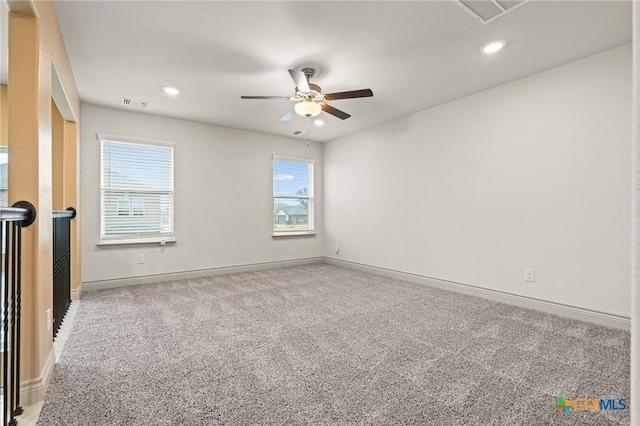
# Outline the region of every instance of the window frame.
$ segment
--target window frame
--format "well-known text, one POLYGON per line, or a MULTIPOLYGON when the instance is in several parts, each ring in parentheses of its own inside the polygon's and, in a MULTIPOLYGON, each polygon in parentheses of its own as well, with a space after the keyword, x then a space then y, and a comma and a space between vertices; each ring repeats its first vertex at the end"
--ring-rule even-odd
MULTIPOLYGON (((100 154, 99 165, 99 200, 100 232, 98 246, 102 246, 128 244, 158 244, 162 245, 176 243, 175 234, 175 144, 170 142, 115 135, 98 133, 96 136, 98 141, 100 154), (145 194, 163 194, 169 196, 171 209, 169 216, 171 231, 146 234, 127 234, 109 235, 105 233, 105 207, 104 200, 107 193, 121 192, 122 190, 115 190, 112 188, 103 188, 103 156, 104 152, 103 147, 103 142, 116 142, 167 148, 171 149, 170 182, 170 189, 166 191, 151 190, 147 191, 139 190, 129 192, 145 194)), ((136 208, 132 204, 133 198, 128 198, 129 217, 141 217, 133 213, 136 208)))
POLYGON ((316 235, 315 218, 315 159, 277 155, 273 155, 271 163, 271 177, 272 199, 271 217, 272 233, 272 237, 310 236, 316 235), (311 172, 309 178, 309 183, 308 194, 304 196, 275 194, 274 189, 274 162, 280 160, 303 163, 311 165, 311 172), (303 200, 307 200, 308 216, 307 220, 309 229, 305 230, 291 229, 293 230, 275 230, 276 221, 275 220, 276 214, 275 210, 276 204, 275 200, 283 198, 303 200))

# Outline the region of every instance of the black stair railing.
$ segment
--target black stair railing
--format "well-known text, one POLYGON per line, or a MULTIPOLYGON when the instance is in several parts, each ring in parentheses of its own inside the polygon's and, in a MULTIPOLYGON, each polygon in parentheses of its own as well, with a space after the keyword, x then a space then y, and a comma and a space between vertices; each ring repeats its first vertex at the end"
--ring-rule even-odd
POLYGON ((15 417, 23 412, 20 403, 20 338, 21 292, 22 285, 21 276, 22 228, 31 225, 36 219, 36 210, 30 202, 21 201, 14 204, 12 208, 0 208, 0 239, 2 251, 2 260, 0 264, 1 273, 0 278, 0 299, 2 327, 1 341, 2 351, 2 421, 4 425, 14 426, 17 422, 15 417))
POLYGON ((76 210, 72 207, 65 210, 54 210, 53 213, 53 337, 55 338, 71 303, 70 281, 71 263, 70 259, 71 255, 70 221, 76 217, 76 210))

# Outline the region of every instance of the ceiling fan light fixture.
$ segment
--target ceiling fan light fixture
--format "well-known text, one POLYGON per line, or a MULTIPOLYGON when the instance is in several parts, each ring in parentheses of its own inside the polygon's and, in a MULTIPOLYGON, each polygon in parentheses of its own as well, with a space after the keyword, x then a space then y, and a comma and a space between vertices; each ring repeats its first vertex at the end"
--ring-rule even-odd
POLYGON ((321 105, 315 102, 309 101, 304 101, 296 104, 294 108, 297 114, 303 116, 308 117, 312 117, 318 115, 322 110, 321 105))

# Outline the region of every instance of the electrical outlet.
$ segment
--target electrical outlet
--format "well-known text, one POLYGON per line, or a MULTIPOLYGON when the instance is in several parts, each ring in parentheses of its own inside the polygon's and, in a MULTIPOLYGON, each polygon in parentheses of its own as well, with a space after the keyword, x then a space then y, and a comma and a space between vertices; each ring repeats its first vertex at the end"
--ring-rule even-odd
POLYGON ((138 254, 137 257, 137 264, 144 264, 145 262, 144 254, 138 254))
POLYGON ((50 308, 46 310, 46 328, 47 332, 51 330, 52 321, 51 316, 51 310, 50 308))
POLYGON ((336 243, 335 248, 335 253, 338 254, 340 250, 339 243, 336 243))
POLYGON ((526 282, 535 282, 535 270, 533 269, 525 269, 524 272, 524 278, 526 282))

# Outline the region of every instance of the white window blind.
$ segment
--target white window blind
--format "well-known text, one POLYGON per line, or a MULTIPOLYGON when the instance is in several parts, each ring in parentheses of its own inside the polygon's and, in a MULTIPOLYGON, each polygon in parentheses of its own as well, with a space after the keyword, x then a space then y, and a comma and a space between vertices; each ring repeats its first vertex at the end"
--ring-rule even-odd
POLYGON ((314 162, 311 160, 274 156, 273 161, 273 228, 275 233, 306 233, 314 230, 314 162))
POLYGON ((152 238, 165 239, 172 237, 174 232, 174 150, 172 146, 147 142, 132 142, 100 137, 101 149, 101 241, 148 239, 152 238))
POLYGON ((8 207, 8 148, 5 146, 0 146, 0 207, 8 207))

